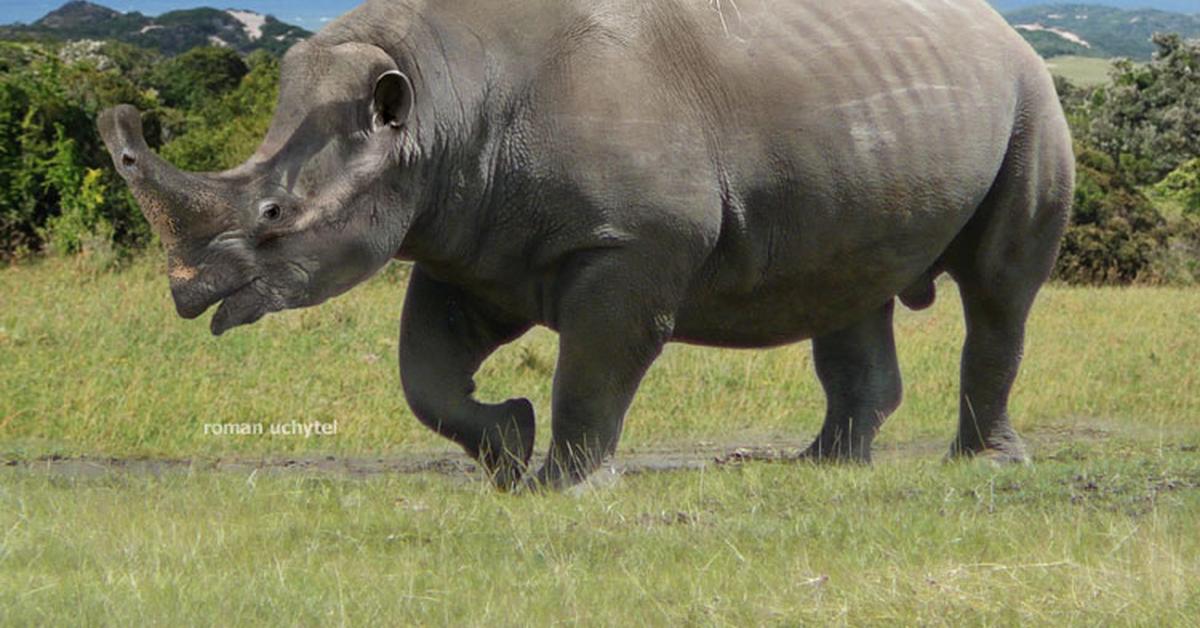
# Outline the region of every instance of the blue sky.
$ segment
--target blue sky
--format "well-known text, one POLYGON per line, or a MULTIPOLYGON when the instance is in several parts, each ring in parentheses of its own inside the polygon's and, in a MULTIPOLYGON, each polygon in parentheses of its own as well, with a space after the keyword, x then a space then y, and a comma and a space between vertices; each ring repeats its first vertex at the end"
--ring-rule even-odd
MULTIPOLYGON (((139 11, 150 16, 175 9, 205 6, 248 9, 275 16, 281 20, 302 26, 310 30, 318 30, 325 23, 359 4, 362 0, 91 0, 120 11, 139 11)), ((67 0, 0 0, 0 24, 15 22, 32 22, 64 3, 67 0)), ((1200 12, 1200 0, 1073 0, 1078 3, 1106 4, 1128 8, 1150 6, 1167 10, 1186 12, 1200 12)), ((994 0, 994 4, 1004 9, 1034 4, 1055 4, 1055 0, 994 0)))
MULTIPOLYGON (((96 3, 123 12, 138 11, 147 15, 156 15, 167 11, 204 6, 245 9, 275 16, 283 21, 295 24, 311 30, 319 30, 322 24, 361 4, 361 0, 90 0, 96 3)), ((64 3, 68 0, 0 0, 0 24, 16 22, 31 23, 64 3)))

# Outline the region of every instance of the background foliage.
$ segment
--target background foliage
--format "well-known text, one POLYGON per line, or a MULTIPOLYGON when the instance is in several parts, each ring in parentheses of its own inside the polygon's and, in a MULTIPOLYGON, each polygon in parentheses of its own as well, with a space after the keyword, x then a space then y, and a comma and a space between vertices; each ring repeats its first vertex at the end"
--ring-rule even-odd
POLYGON ((1200 278, 1200 165, 1196 163, 1200 152, 1200 40, 1186 41, 1176 35, 1157 35, 1153 38, 1158 51, 1147 65, 1119 59, 1113 66, 1109 83, 1086 90, 1061 79, 1056 82, 1076 140, 1077 180, 1073 217, 1064 240, 1056 275, 1067 282, 1092 284, 1165 283, 1195 284, 1200 278))
POLYGON ((228 167, 248 155, 265 132, 277 93, 278 59, 265 52, 256 52, 245 58, 226 48, 200 47, 166 60, 160 54, 120 43, 81 42, 58 44, 0 42, 0 255, 13 258, 48 249, 62 254, 97 252, 112 260, 144 246, 150 239, 149 231, 129 193, 114 171, 94 125, 98 112, 118 103, 132 103, 144 112, 147 141, 179 166, 189 170, 210 170, 228 167))

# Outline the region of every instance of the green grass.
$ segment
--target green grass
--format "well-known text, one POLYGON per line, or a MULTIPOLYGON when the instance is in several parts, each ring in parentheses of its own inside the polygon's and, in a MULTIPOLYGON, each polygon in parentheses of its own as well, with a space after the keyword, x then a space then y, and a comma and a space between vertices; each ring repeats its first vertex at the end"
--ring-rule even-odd
MULTIPOLYGON (((161 270, 154 261, 142 261, 120 273, 75 272, 71 262, 50 260, 0 271, 0 390, 0 457, 25 458, 44 454, 179 457, 245 455, 338 454, 371 455, 446 447, 445 442, 422 427, 409 412, 401 393, 394 357, 404 274, 392 271, 319 308, 276 315, 218 339, 208 336, 206 318, 188 322, 176 318, 161 270), (338 435, 314 438, 206 436, 204 424, 238 422, 277 424, 293 421, 338 421, 338 435)), ((1033 312, 1023 369, 1011 402, 1017 428, 1109 423, 1153 430, 1197 426, 1200 417, 1200 291, 1180 289, 1086 289, 1051 287, 1043 292, 1033 312)), ((734 351, 671 345, 646 378, 627 420, 623 448, 692 442, 806 438, 819 429, 824 402, 806 343, 768 351, 734 351)), ((881 446, 949 441, 956 426, 959 352, 964 326, 953 283, 943 282, 936 307, 923 312, 899 311, 897 337, 906 387, 904 404, 884 428, 881 446)), ((538 409, 539 449, 544 448, 549 432, 549 389, 557 339, 551 332, 539 329, 495 354, 477 378, 484 399, 529 396, 538 409)))
POLYGON ((0 622, 9 625, 109 624, 288 625, 793 625, 806 623, 864 625, 1190 625, 1200 614, 1200 457, 1194 438, 1187 447, 1105 443, 1064 445, 1032 467, 996 469, 976 464, 944 465, 927 460, 886 461, 871 469, 761 463, 696 473, 668 473, 627 477, 614 487, 540 497, 496 495, 484 485, 433 476, 399 476, 357 481, 336 477, 207 473, 73 478, 24 472, 0 472, 0 622))
MULTIPOLYGON (((907 398, 879 440, 885 454, 873 468, 755 463, 632 476, 589 490, 534 497, 495 494, 479 477, 435 474, 354 476, 328 472, 211 471, 203 464, 144 473, 48 471, 33 459, 46 455, 184 457, 392 456, 453 449, 418 425, 402 401, 393 357, 404 275, 394 270, 322 308, 278 315, 217 340, 208 336, 206 322, 176 319, 158 261, 141 260, 120 273, 88 273, 86 262, 48 260, 0 271, 0 462, 0 552, 0 625, 108 624, 624 625, 968 624, 1187 625, 1200 613, 1200 314, 1200 290, 1047 288, 1034 310, 1025 365, 1011 403, 1018 429, 1031 436, 1035 465, 1017 468, 939 462, 955 424, 958 354, 963 328, 954 284, 941 283, 938 305, 926 312, 898 312, 898 337, 907 398), (284 422, 338 420, 336 437, 205 437, 205 422, 284 422)), ((802 442, 818 429, 823 404, 806 345, 743 353, 672 345, 649 375, 627 421, 623 450, 749 442, 802 442)), ((538 331, 496 354, 478 378, 484 398, 528 395, 538 408, 541 448, 546 443, 554 335, 538 331)))
POLYGON ((1112 64, 1110 60, 1101 58, 1077 56, 1057 56, 1047 60, 1047 66, 1052 74, 1062 77, 1077 85, 1085 87, 1097 86, 1109 82, 1109 74, 1112 64))

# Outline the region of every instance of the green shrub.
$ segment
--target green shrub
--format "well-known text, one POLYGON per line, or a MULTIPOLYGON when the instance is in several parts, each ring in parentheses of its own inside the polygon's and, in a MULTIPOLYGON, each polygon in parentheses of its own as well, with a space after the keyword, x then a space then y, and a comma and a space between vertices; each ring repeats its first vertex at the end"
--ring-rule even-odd
POLYGON ((1154 186, 1154 192, 1160 197, 1178 204, 1184 215, 1193 216, 1200 218, 1200 156, 1183 164, 1154 186))
POLYGON ((162 156, 180 168, 193 171, 218 171, 235 166, 252 154, 265 135, 271 119, 277 97, 279 69, 278 60, 265 53, 257 52, 248 58, 250 70, 241 80, 237 88, 208 100, 200 106, 185 112, 177 112, 175 120, 170 125, 174 131, 172 139, 163 147, 162 156))
POLYGON ((148 79, 157 90, 166 106, 189 108, 195 107, 214 97, 234 89, 249 70, 239 54, 231 49, 221 47, 207 46, 192 49, 157 66, 148 79))
POLYGON ((44 249, 63 254, 102 249, 117 257, 153 239, 127 187, 116 173, 95 127, 98 112, 114 104, 131 103, 142 111, 146 141, 185 170, 215 170, 235 165, 251 153, 264 135, 276 99, 279 61, 264 52, 253 55, 245 62, 233 52, 201 48, 146 70, 144 66, 158 61, 158 55, 120 44, 54 46, 0 42, 0 258, 18 257, 44 249), (174 140, 161 148, 163 136, 174 140))
POLYGON ((1149 200, 1137 189, 1129 172, 1123 170, 1107 155, 1095 149, 1077 145, 1077 179, 1072 217, 1064 238, 1055 274, 1057 278, 1071 283, 1098 284, 1159 283, 1163 278, 1157 265, 1168 245, 1169 233, 1166 221, 1149 200))
POLYGON ((1138 182, 1144 184, 1154 183, 1186 161, 1200 155, 1200 41, 1187 41, 1176 35, 1156 35, 1154 40, 1159 50, 1150 64, 1140 65, 1125 59, 1114 63, 1112 84, 1094 92, 1087 111, 1090 122, 1084 139, 1134 171, 1138 182))
POLYGON ((9 257, 36 251, 48 244, 60 252, 80 251, 83 242, 103 238, 118 248, 136 247, 147 239, 149 232, 132 199, 111 167, 111 160, 96 132, 95 121, 98 110, 120 102, 131 102, 141 107, 154 106, 137 86, 126 79, 116 67, 101 72, 92 58, 73 65, 64 64, 53 49, 42 46, 9 44, 0 48, 5 71, 0 77, 0 256, 9 257))

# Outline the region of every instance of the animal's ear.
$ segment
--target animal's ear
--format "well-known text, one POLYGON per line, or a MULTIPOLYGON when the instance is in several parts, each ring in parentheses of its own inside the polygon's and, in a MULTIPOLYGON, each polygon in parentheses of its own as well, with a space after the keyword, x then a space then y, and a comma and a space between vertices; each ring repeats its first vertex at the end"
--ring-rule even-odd
POLYGON ((401 128, 407 123, 414 105, 414 90, 411 82, 406 75, 398 71, 393 70, 384 73, 378 77, 375 84, 372 107, 375 123, 380 126, 386 125, 397 129, 401 128))

